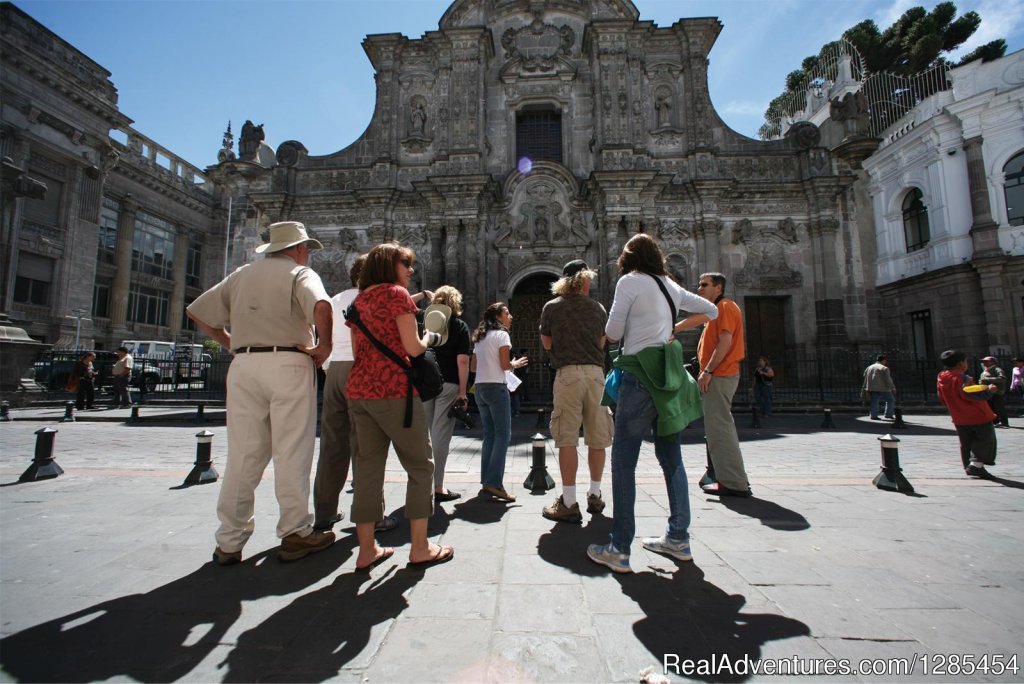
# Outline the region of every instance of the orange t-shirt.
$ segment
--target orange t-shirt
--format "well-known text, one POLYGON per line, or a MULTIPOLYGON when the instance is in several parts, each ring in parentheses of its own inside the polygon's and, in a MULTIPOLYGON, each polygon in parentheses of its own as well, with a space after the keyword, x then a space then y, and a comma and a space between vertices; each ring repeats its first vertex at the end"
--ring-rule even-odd
POLYGON ((720 332, 728 332, 732 334, 732 346, 727 354, 714 369, 714 376, 731 377, 739 374, 739 364, 745 357, 745 345, 742 315, 738 305, 732 300, 723 298, 716 305, 719 311, 718 318, 706 324, 698 345, 698 356, 701 370, 706 368, 714 352, 720 332))

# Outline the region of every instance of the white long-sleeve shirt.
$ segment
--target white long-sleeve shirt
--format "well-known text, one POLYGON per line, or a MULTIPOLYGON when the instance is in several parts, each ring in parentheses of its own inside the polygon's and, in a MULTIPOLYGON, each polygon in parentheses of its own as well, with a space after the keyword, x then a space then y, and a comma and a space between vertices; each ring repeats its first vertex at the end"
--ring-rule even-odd
MULTIPOLYGON (((671 337, 676 311, 669 312, 669 306, 661 290, 651 275, 635 271, 619 278, 605 330, 607 337, 616 342, 625 339, 624 354, 634 354, 648 347, 663 345, 671 337)), ((714 321, 718 316, 718 309, 714 304, 680 286, 668 277, 658 277, 666 287, 676 306, 676 310, 682 310, 691 314, 705 314, 714 321)))

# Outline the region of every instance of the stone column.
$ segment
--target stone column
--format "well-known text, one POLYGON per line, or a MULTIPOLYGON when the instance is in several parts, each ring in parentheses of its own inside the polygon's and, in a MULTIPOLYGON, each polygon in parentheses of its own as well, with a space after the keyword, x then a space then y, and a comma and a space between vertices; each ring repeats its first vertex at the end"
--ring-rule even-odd
POLYGON ((443 259, 444 255, 443 246, 443 235, 442 224, 437 221, 429 221, 427 228, 430 251, 429 281, 434 289, 443 283, 443 259))
POLYGON ((701 273, 710 272, 720 272, 720 253, 721 249, 720 236, 722 229, 722 222, 717 219, 707 219, 697 223, 696 230, 699 254, 698 259, 698 277, 701 273))
POLYGON ((170 300, 168 325, 172 336, 176 335, 181 331, 184 308, 186 269, 190 239, 188 230, 179 225, 177 229, 173 267, 173 286, 170 300))
POLYGON ((998 241, 998 226, 992 218, 982 147, 983 139, 981 135, 965 140, 964 147, 966 156, 970 196, 973 220, 970 232, 973 244, 974 256, 994 256, 1001 253, 998 241))
POLYGON ((124 330, 126 326, 126 319, 129 287, 132 267, 132 258, 135 217, 139 207, 136 203, 126 197, 121 203, 118 224, 118 232, 115 253, 115 260, 116 270, 111 289, 111 323, 112 331, 124 330))
POLYGON ((812 220, 809 225, 809 232, 811 239, 814 263, 816 264, 814 289, 817 343, 819 347, 829 347, 841 345, 847 340, 844 303, 839 294, 839 275, 841 268, 837 261, 838 251, 835 246, 839 225, 838 220, 830 217, 812 220))
POLYGON ((449 220, 446 227, 444 248, 445 252, 444 263, 444 282, 450 284, 457 285, 458 281, 459 255, 459 236, 460 222, 457 220, 449 220))
POLYGON ((465 253, 465 281, 459 287, 464 297, 464 308, 466 312, 470 312, 474 315, 468 320, 477 319, 482 311, 479 300, 481 289, 479 282, 479 275, 480 235, 485 235, 486 231, 481 229, 480 223, 475 220, 465 221, 465 228, 464 235, 466 248, 465 253))

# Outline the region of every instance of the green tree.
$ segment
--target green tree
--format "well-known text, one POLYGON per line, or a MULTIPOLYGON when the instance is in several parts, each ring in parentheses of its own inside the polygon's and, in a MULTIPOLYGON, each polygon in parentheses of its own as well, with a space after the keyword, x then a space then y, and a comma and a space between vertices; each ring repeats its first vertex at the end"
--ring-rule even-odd
MULTIPOLYGON (((941 2, 928 12, 921 6, 909 9, 895 22, 883 31, 871 20, 862 21, 844 32, 842 38, 854 45, 864 61, 864 66, 869 73, 888 72, 908 77, 944 62, 949 63, 944 55, 958 48, 974 34, 981 22, 981 17, 971 10, 958 18, 954 2, 941 2)), ((788 115, 784 108, 802 89, 807 81, 835 46, 833 42, 823 46, 818 54, 804 58, 800 69, 790 72, 785 79, 785 91, 771 101, 765 113, 765 125, 759 130, 762 139, 777 134, 779 117, 788 115)), ((959 66, 978 58, 988 61, 1005 55, 1006 40, 998 39, 977 48, 954 65, 959 66)))

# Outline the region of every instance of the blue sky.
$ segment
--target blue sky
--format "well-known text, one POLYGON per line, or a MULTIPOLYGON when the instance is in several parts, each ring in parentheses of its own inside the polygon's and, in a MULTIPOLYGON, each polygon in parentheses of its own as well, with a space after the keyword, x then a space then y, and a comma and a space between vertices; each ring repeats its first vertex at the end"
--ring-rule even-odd
MULTIPOLYGON (((326 155, 352 144, 369 124, 374 102, 373 72, 360 44, 368 33, 400 33, 415 39, 436 28, 449 0, 15 0, 16 5, 111 72, 122 112, 135 120, 134 128, 200 169, 215 163, 223 132, 230 119, 236 136, 246 118, 265 125, 266 141, 273 147, 288 139, 300 140, 313 155, 326 155)), ((767 103, 783 89, 785 75, 847 28, 870 17, 883 29, 909 8, 920 4, 930 10, 937 1, 887 0, 634 0, 641 18, 666 27, 684 17, 717 16, 725 26, 710 54, 709 83, 712 101, 725 122, 744 135, 755 136, 767 103)), ((955 0, 959 13, 975 9, 984 21, 966 49, 999 37, 1007 39, 1009 53, 1024 48, 1024 0, 955 0)))

